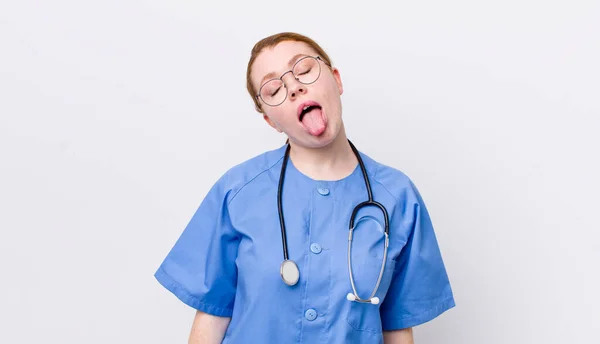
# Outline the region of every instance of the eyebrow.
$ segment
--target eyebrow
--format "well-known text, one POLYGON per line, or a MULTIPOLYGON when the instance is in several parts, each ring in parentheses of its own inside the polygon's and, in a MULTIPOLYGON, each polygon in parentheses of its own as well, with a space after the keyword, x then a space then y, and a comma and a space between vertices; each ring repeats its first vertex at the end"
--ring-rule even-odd
MULTIPOLYGON (((288 66, 291 66, 292 64, 293 63, 301 57, 305 56, 309 56, 308 55, 303 53, 301 53, 294 55, 288 62, 288 66)), ((270 72, 264 76, 259 84, 259 88, 267 79, 274 78, 277 74, 274 72, 270 72)))

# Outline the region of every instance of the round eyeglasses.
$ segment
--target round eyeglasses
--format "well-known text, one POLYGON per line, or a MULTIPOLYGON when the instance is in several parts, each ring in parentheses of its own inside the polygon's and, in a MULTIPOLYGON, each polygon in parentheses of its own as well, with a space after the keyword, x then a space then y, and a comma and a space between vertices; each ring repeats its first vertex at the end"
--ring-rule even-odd
POLYGON ((283 82, 283 78, 286 74, 291 72, 297 81, 305 85, 312 84, 319 78, 321 71, 321 67, 319 60, 328 65, 327 63, 318 56, 305 56, 296 62, 291 69, 282 74, 279 78, 275 78, 267 81, 260 87, 259 92, 256 97, 261 99, 266 105, 273 106, 277 106, 281 104, 286 100, 288 92, 285 83, 283 82))

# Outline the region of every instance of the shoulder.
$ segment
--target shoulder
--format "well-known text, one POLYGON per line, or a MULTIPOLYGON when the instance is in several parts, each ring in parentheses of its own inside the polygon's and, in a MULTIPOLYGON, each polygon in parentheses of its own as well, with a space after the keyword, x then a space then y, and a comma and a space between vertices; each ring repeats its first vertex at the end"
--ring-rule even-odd
POLYGON ((256 155, 229 168, 219 179, 215 184, 223 193, 227 195, 227 203, 229 203, 235 198, 237 194, 250 184, 260 179, 264 175, 268 174, 283 158, 285 151, 285 145, 256 155))
POLYGON ((376 160, 361 151, 361 156, 364 162, 365 166, 369 171, 369 177, 372 179, 372 183, 378 185, 387 191, 396 201, 405 200, 408 198, 413 198, 417 192, 415 185, 410 177, 401 169, 376 160))

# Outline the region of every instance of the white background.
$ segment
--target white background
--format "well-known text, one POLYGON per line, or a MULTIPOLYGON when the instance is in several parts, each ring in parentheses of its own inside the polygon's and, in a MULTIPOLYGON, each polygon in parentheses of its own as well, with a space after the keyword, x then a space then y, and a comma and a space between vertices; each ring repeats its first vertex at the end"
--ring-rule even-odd
POLYGON ((600 9, 599 1, 424 1, 379 3, 254 1, 236 3, 171 0, 40 1, 20 0, 0 3, 0 343, 185 343, 194 312, 156 283, 153 274, 212 184, 230 166, 282 144, 286 138, 272 130, 255 111, 245 88, 245 71, 251 48, 262 37, 282 31, 297 31, 316 39, 326 50, 340 70, 345 89, 342 99, 348 134, 361 151, 408 174, 420 189, 432 216, 456 297, 457 307, 416 330, 416 344, 600 343, 600 318, 599 169, 600 9))

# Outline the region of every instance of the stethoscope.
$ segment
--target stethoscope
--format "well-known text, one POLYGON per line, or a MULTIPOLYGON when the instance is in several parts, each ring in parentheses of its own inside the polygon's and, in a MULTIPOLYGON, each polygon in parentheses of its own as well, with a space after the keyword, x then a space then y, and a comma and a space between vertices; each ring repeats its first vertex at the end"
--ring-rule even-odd
MULTIPOLYGON (((356 148, 350 140, 348 141, 357 159, 361 170, 368 194, 368 200, 357 205, 354 209, 351 216, 349 225, 348 246, 348 264, 350 281, 353 291, 347 294, 347 299, 350 301, 375 304, 379 304, 380 300, 375 295, 379 287, 384 271, 386 263, 389 241, 389 222, 387 210, 382 204, 373 200, 371 187, 364 164, 359 153, 356 148), (384 232, 385 238, 384 251, 381 269, 375 287, 369 297, 365 299, 359 298, 355 285, 352 267, 352 255, 351 255, 355 217, 360 209, 367 206, 374 206, 378 208, 383 212, 385 224, 385 228, 384 232)), ((287 285, 292 286, 298 282, 299 278, 299 271, 298 267, 294 261, 289 259, 287 244, 285 225, 282 208, 282 191, 285 172, 289 156, 291 145, 288 144, 285 153, 281 170, 278 188, 278 212, 281 229, 284 260, 280 267, 280 273, 283 280, 287 285)))

